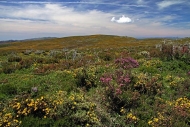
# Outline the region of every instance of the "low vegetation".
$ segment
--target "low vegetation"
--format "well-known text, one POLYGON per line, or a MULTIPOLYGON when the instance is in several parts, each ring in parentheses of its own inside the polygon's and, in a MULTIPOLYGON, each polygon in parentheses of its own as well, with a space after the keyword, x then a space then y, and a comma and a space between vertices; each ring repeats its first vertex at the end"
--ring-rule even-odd
POLYGON ((91 36, 82 36, 76 37, 56 38, 44 40, 9 43, 4 46, 0 46, 0 127, 31 127, 29 126, 42 127, 80 126, 89 127, 95 126, 106 127, 112 127, 116 126, 121 127, 131 126, 140 127, 158 127, 162 126, 169 127, 177 127, 181 126, 186 127, 190 126, 190 39, 188 38, 173 40, 153 39, 146 39, 140 40, 129 37, 125 37, 102 35, 93 35, 91 36))

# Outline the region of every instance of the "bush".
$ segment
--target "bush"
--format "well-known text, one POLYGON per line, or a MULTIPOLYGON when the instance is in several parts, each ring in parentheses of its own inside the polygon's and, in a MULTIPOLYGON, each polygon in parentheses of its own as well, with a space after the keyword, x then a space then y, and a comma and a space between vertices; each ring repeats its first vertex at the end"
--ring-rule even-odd
POLYGON ((128 98, 129 97, 125 98, 124 95, 125 93, 126 95, 126 91, 131 90, 132 90, 131 81, 131 69, 138 67, 139 65, 137 61, 130 57, 126 58, 120 58, 115 60, 116 71, 115 69, 112 74, 110 73, 104 74, 100 79, 100 80, 105 88, 105 93, 107 101, 108 103, 109 101, 109 107, 114 111, 119 112, 120 108, 125 105, 125 103, 128 98))
POLYGON ((15 72, 16 70, 21 68, 21 66, 17 63, 1 62, 3 63, 1 63, 2 67, 2 70, 0 70, 6 74, 9 74, 15 72))
POLYGON ((20 56, 12 55, 8 57, 8 62, 20 62, 22 59, 20 56))
POLYGON ((19 63, 22 69, 23 68, 28 68, 35 62, 30 58, 26 59, 24 59, 19 62, 19 63))
POLYGON ((92 66, 88 68, 81 68, 75 69, 76 77, 76 83, 79 87, 83 87, 88 90, 91 88, 96 86, 97 84, 96 80, 97 81, 96 71, 96 67, 92 66))
POLYGON ((146 73, 140 73, 138 74, 134 74, 133 77, 134 75, 133 81, 134 79, 133 83, 134 81, 134 89, 140 92, 141 93, 151 95, 155 95, 161 92, 162 87, 162 83, 160 81, 161 76, 159 74, 153 75, 151 75, 151 76, 146 73))
MULTIPOLYGON (((4 120, 5 119, 7 112, 11 109, 13 109, 13 113, 9 114, 11 116, 9 120, 10 124, 11 123, 19 119, 22 122, 20 126, 55 126, 59 125, 64 126, 62 125, 82 126, 100 126, 101 124, 99 119, 95 112, 96 106, 94 103, 87 101, 88 100, 83 94, 77 93, 71 93, 69 96, 66 92, 62 91, 59 91, 54 94, 43 96, 34 99, 29 96, 18 96, 12 100, 7 109, 4 114, 0 114, 0 118, 1 116, 4 120)), ((3 125, 8 125, 7 121, 1 121, 0 119, 0 124, 3 125)))
POLYGON ((117 68, 128 69, 137 68, 139 65, 138 61, 137 61, 134 59, 130 57, 126 58, 119 58, 115 60, 115 63, 117 68))
POLYGON ((30 116, 25 116, 27 117, 23 117, 22 120, 21 125, 20 123, 19 127, 27 127, 25 126, 30 127, 34 127, 32 126, 39 127, 48 127, 53 126, 53 120, 49 118, 41 118, 30 116))
POLYGON ((29 55, 34 51, 32 50, 26 50, 22 52, 24 55, 29 55))
POLYGON ((109 61, 113 60, 114 57, 112 56, 114 55, 108 52, 104 52, 106 53, 102 53, 99 57, 105 61, 109 61))
POLYGON ((37 68, 34 70, 34 74, 47 74, 49 71, 54 70, 56 69, 56 65, 54 64, 49 64, 47 65, 42 65, 37 68))

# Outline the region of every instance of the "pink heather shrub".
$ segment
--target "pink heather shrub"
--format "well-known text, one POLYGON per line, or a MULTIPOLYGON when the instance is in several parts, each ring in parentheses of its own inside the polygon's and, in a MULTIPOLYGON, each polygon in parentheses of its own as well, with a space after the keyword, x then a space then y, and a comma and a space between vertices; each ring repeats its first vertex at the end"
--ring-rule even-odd
POLYGON ((125 89, 130 82, 131 81, 130 78, 128 74, 124 74, 124 71, 123 73, 121 69, 120 71, 117 71, 116 74, 110 75, 107 74, 102 76, 100 79, 100 80, 104 86, 105 85, 107 88, 108 86, 108 90, 113 92, 113 94, 117 95, 122 94, 122 91, 124 87, 125 89))
POLYGON ((134 59, 130 57, 126 58, 119 58, 115 60, 115 63, 117 67, 122 67, 120 68, 126 69, 137 68, 139 65, 139 63, 134 59))
POLYGON ((112 76, 108 75, 105 75, 101 77, 100 80, 102 83, 107 85, 110 84, 111 79, 112 81, 112 76))

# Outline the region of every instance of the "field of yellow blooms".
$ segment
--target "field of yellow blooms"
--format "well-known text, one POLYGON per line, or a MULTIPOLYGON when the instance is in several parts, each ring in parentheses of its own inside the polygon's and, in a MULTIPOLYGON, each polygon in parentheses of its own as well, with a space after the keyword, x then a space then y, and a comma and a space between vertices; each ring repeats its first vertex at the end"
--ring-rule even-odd
POLYGON ((177 40, 150 39, 143 39, 139 40, 131 37, 126 37, 103 35, 92 35, 90 36, 81 36, 60 38, 56 38, 45 40, 5 43, 7 44, 0 44, 0 127, 95 127, 126 127, 130 126, 141 127, 190 127, 190 42, 190 38, 185 38, 177 40))

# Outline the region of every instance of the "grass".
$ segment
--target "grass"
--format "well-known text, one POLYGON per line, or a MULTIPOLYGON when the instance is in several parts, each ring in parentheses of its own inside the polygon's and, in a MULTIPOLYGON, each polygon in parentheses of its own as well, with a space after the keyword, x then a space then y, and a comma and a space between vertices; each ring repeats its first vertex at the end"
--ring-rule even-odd
MULTIPOLYGON (((157 44, 163 45, 162 39, 143 39, 139 40, 131 37, 125 37, 106 35, 93 35, 89 36, 78 36, 40 40, 36 40, 6 44, 6 46, 0 46, 0 126, 29 126, 33 125, 38 126, 114 126, 143 126, 147 127, 152 126, 189 126, 190 112, 190 97, 189 90, 190 82, 189 78, 190 66, 188 59, 190 49, 184 53, 183 52, 177 57, 168 51, 162 52, 154 46, 157 44), (168 55, 173 55, 172 59, 168 59, 168 55), (120 63, 114 63, 117 59, 120 63)), ((179 40, 171 40, 175 45, 188 44, 189 38, 184 38, 179 40)))

